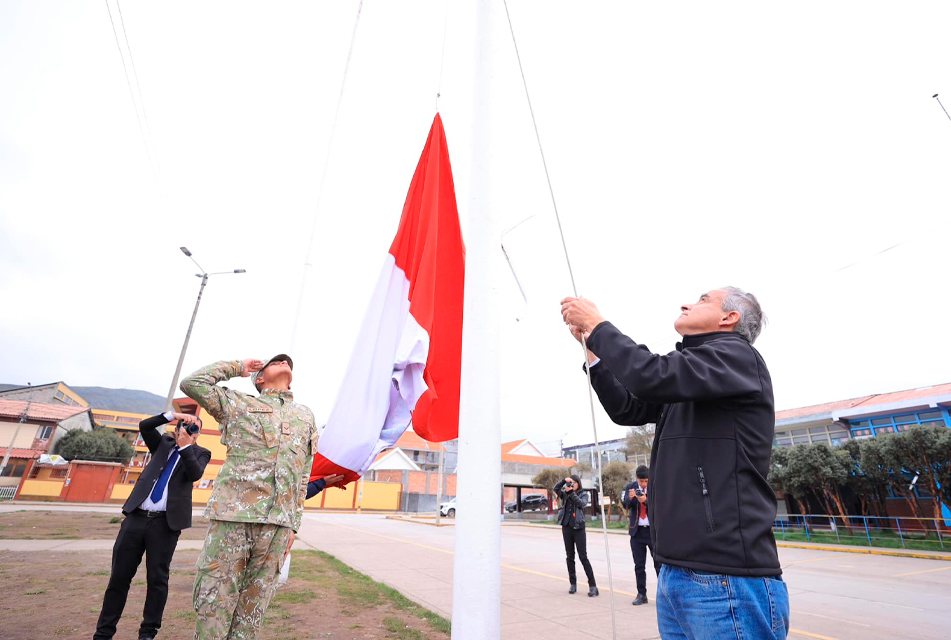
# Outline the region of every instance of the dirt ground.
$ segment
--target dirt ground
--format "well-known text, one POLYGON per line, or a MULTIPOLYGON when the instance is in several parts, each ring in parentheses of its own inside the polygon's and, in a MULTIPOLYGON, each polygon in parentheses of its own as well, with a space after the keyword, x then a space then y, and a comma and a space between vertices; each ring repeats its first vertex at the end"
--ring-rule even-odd
MULTIPOLYGON (((447 640, 449 623, 405 598, 399 593, 355 571, 332 556, 315 551, 293 551, 289 581, 279 589, 267 613, 259 640, 306 640, 326 638, 345 640, 384 639, 407 640, 447 640)), ((0 551, 0 582, 5 590, 0 600, 0 640, 36 640, 52 638, 90 638, 94 631, 110 572, 111 550, 74 552, 24 552, 0 551)), ((106 514, 31 511, 0 514, 0 539, 115 539, 120 520, 106 514)), ((159 637, 179 640, 193 637, 195 621, 192 596, 198 550, 178 550, 171 565, 168 600, 159 637)), ((146 591, 144 562, 135 576, 116 639, 136 638, 146 591)), ((182 538, 203 539, 207 522, 199 518, 195 527, 182 533, 182 538)))
MULTIPOLYGON (((0 514, 0 539, 27 539, 38 540, 61 539, 116 539, 123 516, 115 516, 99 513, 86 513, 71 511, 37 511, 26 510, 0 514)), ((183 531, 179 539, 203 540, 209 522, 203 517, 193 517, 193 526, 183 531)))

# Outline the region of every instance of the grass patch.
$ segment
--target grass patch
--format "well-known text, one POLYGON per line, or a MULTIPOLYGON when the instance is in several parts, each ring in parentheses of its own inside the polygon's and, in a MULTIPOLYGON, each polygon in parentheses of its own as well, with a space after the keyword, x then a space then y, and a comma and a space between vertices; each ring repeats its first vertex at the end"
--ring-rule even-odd
POLYGON ((293 604, 309 603, 316 599, 316 593, 310 589, 303 589, 305 590, 286 591, 280 592, 273 598, 272 602, 280 604, 280 603, 293 604))
POLYGON ((118 516, 113 516, 109 521, 110 524, 113 524, 122 522, 123 518, 118 516))
POLYGON ((194 623, 196 619, 196 611, 186 609, 184 610, 176 611, 167 617, 177 619, 187 620, 194 623))
MULTIPOLYGON (((322 551, 302 551, 293 553, 295 559, 299 558, 304 559, 309 555, 316 556, 324 560, 331 571, 340 575, 336 580, 337 591, 346 605, 357 607, 374 607, 387 601, 397 609, 427 622, 435 631, 449 635, 451 631, 451 623, 441 616, 420 606, 407 598, 400 592, 365 575, 356 571, 335 557, 322 551)), ((421 636, 418 631, 402 629, 405 631, 414 631, 417 635, 396 636, 410 640, 421 636)), ((292 561, 292 575, 294 570, 294 562, 292 561)))
POLYGON ((393 637, 403 640, 423 640, 423 636, 419 630, 408 628, 398 618, 388 617, 383 620, 383 626, 389 633, 397 634, 393 637))
POLYGON ((46 593, 45 589, 31 589, 33 590, 28 590, 24 592, 24 595, 37 595, 44 594, 46 593))
POLYGON ((945 540, 943 546, 936 536, 930 539, 925 539, 922 533, 918 532, 900 537, 896 532, 876 530, 870 531, 871 545, 869 545, 869 537, 865 535, 864 527, 860 529, 856 528, 852 530, 853 535, 848 535, 848 531, 844 527, 840 527, 838 534, 830 531, 810 531, 808 537, 802 529, 796 529, 774 530, 774 535, 777 542, 787 541, 792 542, 808 542, 822 544, 835 544, 882 548, 934 551, 951 551, 951 540, 945 540))

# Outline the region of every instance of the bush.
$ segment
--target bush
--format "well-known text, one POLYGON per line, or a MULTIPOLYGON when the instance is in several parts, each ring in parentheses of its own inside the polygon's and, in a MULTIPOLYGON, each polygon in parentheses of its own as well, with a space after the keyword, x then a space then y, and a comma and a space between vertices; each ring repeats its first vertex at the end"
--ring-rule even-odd
POLYGON ((68 460, 80 459, 85 460, 115 462, 126 462, 133 456, 133 447, 113 430, 106 428, 95 428, 91 431, 86 432, 79 429, 74 429, 68 432, 59 442, 57 446, 57 452, 68 460))

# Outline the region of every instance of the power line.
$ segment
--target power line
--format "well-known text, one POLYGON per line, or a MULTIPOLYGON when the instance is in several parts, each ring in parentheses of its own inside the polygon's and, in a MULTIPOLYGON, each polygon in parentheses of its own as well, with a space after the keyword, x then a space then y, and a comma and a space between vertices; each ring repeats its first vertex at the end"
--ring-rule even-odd
POLYGON ((118 51, 121 59, 125 77, 135 112, 143 142, 145 148, 153 178, 158 186, 158 180, 153 160, 146 137, 138 107, 132 87, 124 57, 122 53, 121 45, 118 38, 111 10, 108 0, 105 1, 106 6, 118 51))
MULTIPOLYGON (((124 18, 121 9, 121 3, 116 0, 117 7, 120 18, 120 23, 133 71, 133 76, 139 97, 139 102, 145 122, 145 128, 148 134, 149 141, 153 152, 155 151, 155 147, 154 138, 152 134, 145 104, 131 48, 124 23, 124 18)), ((158 170, 159 175, 161 175, 161 169, 156 152, 154 162, 158 170)))

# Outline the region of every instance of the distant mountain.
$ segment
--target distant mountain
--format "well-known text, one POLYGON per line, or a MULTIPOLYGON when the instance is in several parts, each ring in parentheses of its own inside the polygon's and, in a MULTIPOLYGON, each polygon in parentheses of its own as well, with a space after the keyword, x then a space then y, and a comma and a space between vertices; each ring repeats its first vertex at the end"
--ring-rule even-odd
MULTIPOLYGON (((165 398, 146 391, 126 389, 115 389, 99 387, 84 387, 72 386, 67 383, 68 386, 86 400, 92 408, 147 414, 158 414, 164 410, 165 398)), ((0 383, 0 391, 23 387, 24 385, 0 383)))
POLYGON ((99 409, 105 409, 146 414, 158 414, 164 410, 165 398, 146 391, 126 389, 114 389, 99 387, 83 387, 69 386, 88 402, 91 407, 99 409))

